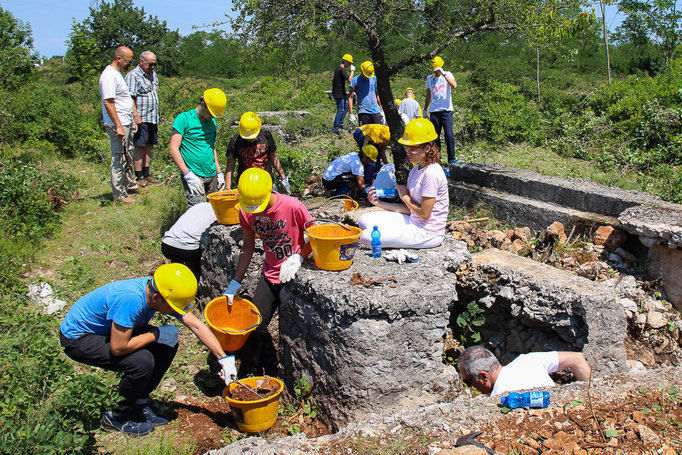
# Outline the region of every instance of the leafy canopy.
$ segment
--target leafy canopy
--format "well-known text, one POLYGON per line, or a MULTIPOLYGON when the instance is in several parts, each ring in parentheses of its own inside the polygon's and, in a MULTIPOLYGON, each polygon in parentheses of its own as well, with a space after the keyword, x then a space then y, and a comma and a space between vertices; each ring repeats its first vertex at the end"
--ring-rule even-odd
POLYGON ((30 26, 15 18, 12 13, 0 7, 0 85, 7 87, 14 87, 20 84, 29 77, 34 68, 34 61, 38 56, 32 52, 33 40, 30 26))

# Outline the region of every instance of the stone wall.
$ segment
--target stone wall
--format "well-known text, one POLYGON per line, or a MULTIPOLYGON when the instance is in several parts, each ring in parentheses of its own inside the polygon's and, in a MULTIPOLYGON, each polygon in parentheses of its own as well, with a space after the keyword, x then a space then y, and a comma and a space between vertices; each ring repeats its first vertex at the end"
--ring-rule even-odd
MULTIPOLYGON (((535 351, 559 350, 570 351, 582 351, 594 366, 594 375, 599 376, 628 371, 624 342, 627 328, 626 316, 618 297, 611 287, 579 277, 551 266, 499 250, 492 249, 473 255, 471 263, 462 265, 457 273, 459 302, 458 307, 475 300, 485 310, 486 322, 480 332, 504 365, 519 354, 535 351)), ((458 314, 463 308, 456 308, 454 315, 458 314)))

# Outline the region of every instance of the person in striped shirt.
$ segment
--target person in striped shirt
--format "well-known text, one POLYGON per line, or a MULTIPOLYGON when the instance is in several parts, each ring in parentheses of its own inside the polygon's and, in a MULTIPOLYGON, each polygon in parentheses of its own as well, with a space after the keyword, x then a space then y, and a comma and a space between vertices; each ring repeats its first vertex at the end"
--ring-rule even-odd
POLYGON ((137 109, 137 115, 133 118, 138 128, 133 138, 134 146, 134 165, 136 181, 139 187, 144 187, 161 183, 150 175, 150 166, 153 146, 158 143, 159 104, 158 99, 158 91, 159 81, 155 70, 157 63, 155 54, 150 51, 143 51, 140 56, 139 65, 132 70, 126 75, 125 79, 137 109))

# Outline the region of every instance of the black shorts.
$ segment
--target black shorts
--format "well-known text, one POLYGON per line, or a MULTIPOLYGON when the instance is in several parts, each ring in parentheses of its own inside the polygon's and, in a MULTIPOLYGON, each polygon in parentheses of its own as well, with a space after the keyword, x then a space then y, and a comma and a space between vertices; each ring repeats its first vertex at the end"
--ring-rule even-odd
POLYGON ((133 142, 135 146, 139 146, 154 145, 158 144, 158 137, 157 133, 158 129, 158 125, 152 123, 144 122, 139 125, 137 130, 134 135, 133 142))
POLYGON ((368 113, 358 113, 358 121, 360 126, 367 124, 383 124, 381 114, 379 113, 372 114, 368 113))

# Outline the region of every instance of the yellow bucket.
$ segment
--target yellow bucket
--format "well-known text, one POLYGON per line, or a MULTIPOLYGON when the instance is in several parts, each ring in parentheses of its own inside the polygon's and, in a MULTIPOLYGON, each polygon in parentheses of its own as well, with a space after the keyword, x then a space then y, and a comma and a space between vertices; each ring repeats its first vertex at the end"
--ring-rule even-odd
POLYGON ((314 221, 326 221, 324 220, 311 220, 305 224, 305 230, 309 237, 313 253, 316 266, 321 269, 331 271, 335 271, 344 270, 350 267, 358 245, 359 238, 362 232, 359 228, 336 223, 334 224, 321 224, 308 227, 308 224, 314 221))
POLYGON ((221 296, 210 301, 204 309, 204 317, 209 327, 220 343, 224 351, 231 352, 239 350, 245 343, 253 330, 255 330, 260 323, 262 318, 256 306, 248 300, 235 296, 231 306, 227 304, 227 297, 221 296))
MULTIPOLYGON (((267 430, 274 425, 277 418, 279 399, 282 393, 284 385, 282 381, 271 376, 271 380, 276 382, 279 386, 279 390, 273 395, 266 398, 253 401, 240 401, 232 399, 228 394, 240 384, 234 382, 224 389, 223 396, 228 402, 234 419, 240 431, 251 433, 261 432, 267 430)), ((257 388, 256 382, 263 377, 252 377, 241 379, 240 382, 252 388, 257 388)))
POLYGON ((229 225, 234 225, 239 223, 239 203, 238 190, 232 189, 212 193, 207 196, 208 201, 210 202, 220 224, 229 225))

